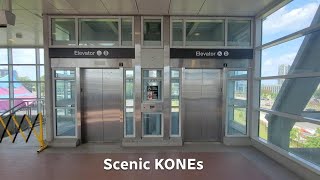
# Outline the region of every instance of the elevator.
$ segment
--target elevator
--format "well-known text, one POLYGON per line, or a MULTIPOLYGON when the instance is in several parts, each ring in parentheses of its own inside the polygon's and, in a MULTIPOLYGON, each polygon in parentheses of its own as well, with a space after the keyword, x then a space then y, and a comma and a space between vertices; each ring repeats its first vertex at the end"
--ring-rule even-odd
POLYGON ((82 119, 81 122, 81 135, 83 142, 120 142, 122 135, 121 131, 122 123, 122 112, 121 108, 122 102, 123 73, 121 68, 119 69, 82 69, 81 72, 81 115, 82 119))
POLYGON ((189 142, 221 141, 221 133, 222 111, 222 85, 221 80, 222 74, 222 70, 218 69, 185 69, 184 72, 182 90, 182 95, 184 107, 184 141, 189 142))

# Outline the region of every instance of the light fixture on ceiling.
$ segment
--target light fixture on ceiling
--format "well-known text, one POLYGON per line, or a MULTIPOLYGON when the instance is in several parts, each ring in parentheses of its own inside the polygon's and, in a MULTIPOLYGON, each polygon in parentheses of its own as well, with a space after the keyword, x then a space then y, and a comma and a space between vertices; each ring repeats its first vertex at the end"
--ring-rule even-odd
POLYGON ((15 40, 11 38, 12 39, 8 39, 8 41, 12 42, 16 41, 15 40))
POLYGON ((196 36, 199 36, 201 34, 197 32, 198 33, 193 34, 196 36))
POLYGON ((16 38, 23 38, 23 37, 22 33, 16 33, 16 38))

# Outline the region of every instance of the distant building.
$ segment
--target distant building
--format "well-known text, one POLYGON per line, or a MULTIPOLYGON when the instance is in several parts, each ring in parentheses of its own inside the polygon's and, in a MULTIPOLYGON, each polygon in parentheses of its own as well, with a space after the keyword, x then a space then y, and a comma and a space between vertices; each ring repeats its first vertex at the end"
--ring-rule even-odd
POLYGON ((281 87, 280 83, 279 85, 263 85, 262 84, 261 89, 264 90, 277 94, 278 94, 281 88, 281 87))
MULTIPOLYGON (((281 64, 278 68, 278 74, 279 76, 283 75, 287 75, 289 71, 291 66, 287 64, 281 64)), ((284 79, 279 79, 278 82, 279 86, 280 85, 284 82, 284 79)))

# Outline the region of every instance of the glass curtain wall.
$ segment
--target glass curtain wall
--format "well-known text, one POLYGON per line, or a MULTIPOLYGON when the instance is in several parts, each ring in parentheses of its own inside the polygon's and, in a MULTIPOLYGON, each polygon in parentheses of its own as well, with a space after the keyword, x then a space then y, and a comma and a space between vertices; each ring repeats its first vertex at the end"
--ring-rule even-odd
POLYGON ((320 26, 320 21, 319 17, 320 13, 319 6, 320 2, 316 0, 294 0, 267 17, 262 22, 262 45, 256 49, 261 51, 261 74, 257 78, 260 82, 260 98, 259 117, 259 137, 267 142, 279 147, 286 151, 294 154, 305 160, 309 161, 318 166, 320 165, 320 70, 320 53, 319 49, 320 45, 320 28, 309 32, 309 29, 320 26), (297 35, 294 33, 298 31, 302 31, 297 35))
POLYGON ((39 111, 43 111, 43 107, 40 107, 45 103, 43 101, 45 96, 44 91, 45 93, 44 64, 43 49, 33 48, 1 48, 0 51, 0 114, 16 106, 19 108, 32 105, 38 105, 38 107, 32 108, 35 112, 31 114, 35 114, 39 111))

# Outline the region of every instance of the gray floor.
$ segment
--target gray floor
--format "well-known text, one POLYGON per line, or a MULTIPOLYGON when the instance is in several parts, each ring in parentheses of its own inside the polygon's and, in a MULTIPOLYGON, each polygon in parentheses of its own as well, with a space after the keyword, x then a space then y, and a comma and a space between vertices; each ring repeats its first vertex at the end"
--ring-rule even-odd
MULTIPOLYGON (((190 144, 186 144, 182 147, 132 147, 128 148, 128 147, 123 148, 118 144, 84 144, 76 148, 49 148, 45 150, 42 154, 84 154, 82 153, 89 154, 112 153, 151 153, 174 152, 172 153, 181 152, 213 152, 211 153, 220 152, 233 152, 240 153, 244 157, 249 160, 252 164, 264 173, 271 179, 284 180, 293 180, 302 179, 295 174, 279 164, 251 146, 232 147, 223 145, 219 143, 194 143, 190 144)), ((2 155, 14 153, 21 154, 36 153, 37 148, 37 144, 13 144, 5 143, 0 145, 0 152, 2 155)))

